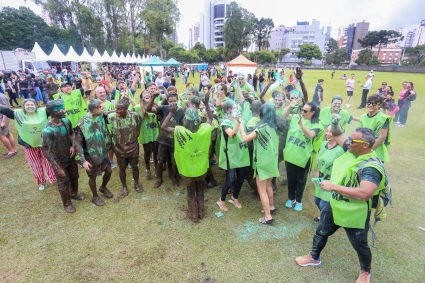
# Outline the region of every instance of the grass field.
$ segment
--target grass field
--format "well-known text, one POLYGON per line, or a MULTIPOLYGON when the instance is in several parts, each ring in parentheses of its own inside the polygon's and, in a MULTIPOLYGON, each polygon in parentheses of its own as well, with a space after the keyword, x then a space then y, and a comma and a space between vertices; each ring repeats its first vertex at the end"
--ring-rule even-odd
MULTIPOLYGON (((304 195, 302 212, 284 208, 287 197, 287 186, 279 186, 274 205, 279 209, 274 226, 258 224, 262 203, 252 197, 251 189, 244 183, 239 199, 244 208, 240 210, 229 204, 229 210, 220 219, 213 214, 219 210, 216 204, 221 192, 220 185, 206 192, 206 217, 198 223, 192 223, 186 216, 187 205, 184 185, 175 189, 167 178, 159 189, 153 189, 154 180, 148 182, 144 177, 144 163, 140 162, 144 194, 138 194, 131 188, 128 198, 119 196, 121 189, 117 169, 113 169, 113 175, 108 187, 115 194, 113 199, 104 198, 106 205, 98 208, 91 203, 91 195, 86 174, 80 169, 79 189, 87 199, 72 202, 78 211, 72 215, 64 212, 55 183, 44 191, 39 192, 20 145, 18 156, 0 162, 0 282, 355 282, 359 272, 358 259, 342 228, 332 236, 322 254, 322 267, 297 267, 294 258, 309 253, 316 224, 313 219, 319 213, 313 201, 314 187, 310 183, 304 195)), ((412 104, 405 129, 391 126, 392 138, 390 152, 391 162, 386 165, 393 189, 394 209, 387 209, 388 219, 376 226, 378 250, 373 249, 372 282, 425 282, 425 234, 416 227, 425 226, 424 197, 425 190, 423 165, 425 158, 423 121, 421 116, 425 90, 425 74, 381 73, 376 72, 374 82, 375 91, 383 80, 393 87, 397 97, 403 80, 413 81, 419 97, 412 104)), ((332 81, 330 71, 306 70, 304 78, 311 96, 318 78, 325 79, 324 86, 325 104, 330 104, 331 95, 341 94, 345 97, 344 81, 336 79, 344 72, 339 70, 332 81)), ((354 109, 360 104, 361 89, 359 85, 364 82, 365 72, 356 72, 356 90, 349 111, 358 117, 367 111, 354 109)), ((223 184, 224 174, 215 164, 214 171, 219 184, 223 184)), ((350 133, 359 123, 353 122, 346 130, 350 133)), ((127 177, 132 188, 131 174, 127 169, 127 177)), ((178 78, 179 92, 184 90, 178 78)), ((199 75, 189 81, 199 82, 199 75)), ((4 145, 0 144, 1 154, 5 151, 4 145)), ((11 130, 18 139, 12 123, 11 130)))

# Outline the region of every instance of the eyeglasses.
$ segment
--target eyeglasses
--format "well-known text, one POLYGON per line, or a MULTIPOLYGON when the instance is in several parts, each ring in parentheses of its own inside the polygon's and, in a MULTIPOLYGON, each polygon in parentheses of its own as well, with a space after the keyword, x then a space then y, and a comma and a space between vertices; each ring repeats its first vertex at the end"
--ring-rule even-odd
POLYGON ((305 113, 308 113, 309 111, 303 109, 304 114, 305 113))
POLYGON ((368 144, 370 143, 363 140, 355 140, 350 137, 348 137, 348 140, 351 144, 356 143, 364 143, 368 144))
POLYGON ((376 106, 381 104, 382 103, 377 103, 367 102, 368 107, 369 105, 376 106))

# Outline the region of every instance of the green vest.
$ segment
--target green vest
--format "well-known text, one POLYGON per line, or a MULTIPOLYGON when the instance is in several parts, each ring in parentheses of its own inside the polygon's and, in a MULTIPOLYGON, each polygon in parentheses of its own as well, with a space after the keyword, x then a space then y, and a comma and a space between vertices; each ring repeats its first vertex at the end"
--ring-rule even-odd
MULTIPOLYGON (((322 109, 321 108, 319 117, 322 125, 325 130, 327 129, 327 128, 331 123, 332 116, 331 107, 326 107, 322 109)), ((350 113, 343 109, 341 109, 337 114, 341 117, 340 122, 341 128, 345 131, 346 124, 350 124, 352 119, 352 115, 350 113)))
MULTIPOLYGON (((219 167, 225 170, 245 167, 250 165, 249 154, 247 143, 243 142, 239 130, 234 138, 228 137, 226 145, 223 131, 221 134, 220 146, 219 163, 219 167), (227 162, 229 163, 229 167, 227 167, 227 162)), ((233 129, 237 123, 226 119, 222 122, 221 126, 226 125, 230 126, 233 129)))
MULTIPOLYGON (((367 201, 353 199, 334 193, 331 194, 330 204, 332 208, 334 223, 342 227, 351 228, 364 229, 369 211, 371 210, 372 198, 367 201)), ((351 152, 346 152, 334 161, 334 165, 332 169, 331 178, 330 182, 342 186, 355 188, 359 187, 358 172, 358 168, 363 162, 371 157, 377 156, 374 152, 363 155, 357 158, 351 152)), ((383 167, 378 162, 368 162, 364 168, 368 167, 372 167, 378 170, 382 175, 382 179, 374 195, 378 194, 380 190, 385 189, 386 177, 383 167)))
POLYGON ((94 166, 100 165, 107 156, 108 152, 111 148, 112 142, 105 122, 102 116, 98 116, 94 118, 91 118, 86 114, 79 122, 77 125, 80 129, 84 137, 86 145, 87 152, 93 161, 94 166))
POLYGON ((102 102, 106 112, 108 112, 112 111, 116 109, 115 104, 114 104, 107 100, 106 100, 102 102))
POLYGON ((252 112, 250 106, 251 106, 249 102, 245 100, 240 105, 239 103, 242 119, 243 120, 245 124, 246 123, 252 118, 252 112))
POLYGON ((186 177, 199 177, 206 173, 209 167, 209 152, 211 141, 211 134, 213 129, 211 125, 205 123, 201 123, 197 132, 193 133, 189 130, 182 126, 176 126, 174 130, 174 156, 179 172, 186 177))
POLYGON ((373 130, 375 134, 375 138, 378 138, 380 130, 384 124, 388 119, 388 132, 386 140, 377 148, 374 150, 378 158, 385 162, 389 162, 388 148, 390 144, 390 127, 392 123, 393 118, 385 114, 380 111, 378 111, 376 115, 370 118, 365 114, 361 115, 360 120, 360 127, 365 127, 373 130))
POLYGON ((313 164, 313 159, 319 148, 324 131, 322 126, 320 123, 316 123, 312 124, 310 120, 302 118, 303 123, 308 129, 319 128, 320 132, 312 139, 307 138, 298 123, 298 117, 294 115, 291 120, 286 142, 284 153, 284 160, 300 167, 305 168, 306 164, 311 157, 313 164))
POLYGON ((66 118, 70 120, 72 125, 72 129, 76 127, 79 121, 86 113, 87 108, 86 103, 81 94, 81 90, 77 89, 78 90, 73 90, 69 95, 62 93, 58 93, 54 95, 53 96, 54 99, 60 99, 64 101, 64 106, 66 110, 66 118))
MULTIPOLYGON (((223 110, 222 111, 222 107, 216 107, 217 118, 219 123, 221 124, 225 118, 225 114, 223 110)), ((230 98, 226 97, 221 100, 222 104, 223 103, 230 98)))
POLYGON ((20 137, 23 141, 32 147, 42 147, 42 130, 46 125, 48 121, 45 108, 38 108, 33 116, 25 114, 24 109, 14 110, 14 123, 20 137))
MULTIPOLYGON (((336 146, 331 149, 327 149, 328 141, 323 141, 319 150, 317 161, 317 164, 319 173, 319 177, 325 180, 330 180, 333 164, 336 159, 345 153, 343 148, 337 144, 336 146)), ((315 186, 315 196, 325 201, 329 201, 331 196, 331 192, 325 191, 319 187, 315 186)))
POLYGON ((276 130, 267 125, 263 125, 256 129, 257 136, 254 140, 254 150, 253 159, 254 179, 257 173, 258 174, 260 181, 275 177, 279 177, 280 176, 278 168, 278 161, 279 139, 276 130))
POLYGON ((140 133, 138 139, 139 144, 146 144, 150 142, 154 142, 158 138, 159 132, 159 127, 156 114, 152 113, 147 113, 147 117, 145 118, 142 114, 140 110, 140 104, 139 104, 134 107, 135 112, 139 114, 142 118, 141 128, 140 133))

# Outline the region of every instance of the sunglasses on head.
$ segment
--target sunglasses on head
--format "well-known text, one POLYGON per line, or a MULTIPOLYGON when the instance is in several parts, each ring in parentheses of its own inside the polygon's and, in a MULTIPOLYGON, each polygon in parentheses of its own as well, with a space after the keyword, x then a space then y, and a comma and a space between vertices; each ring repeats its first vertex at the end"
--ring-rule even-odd
POLYGON ((348 137, 348 139, 351 144, 356 143, 365 143, 369 144, 370 143, 363 140, 357 140, 353 139, 350 137, 348 137))
POLYGON ((381 104, 379 103, 377 103, 367 102, 368 107, 369 105, 376 106, 381 104))

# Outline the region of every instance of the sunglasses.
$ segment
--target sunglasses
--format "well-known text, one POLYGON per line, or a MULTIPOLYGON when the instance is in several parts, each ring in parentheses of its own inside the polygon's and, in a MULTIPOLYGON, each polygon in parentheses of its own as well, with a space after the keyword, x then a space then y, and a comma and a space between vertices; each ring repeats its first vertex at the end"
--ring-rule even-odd
POLYGON ((379 103, 377 103, 367 102, 368 107, 369 105, 376 106, 381 104, 379 103))
POLYGON ((365 143, 369 144, 370 143, 363 140, 355 140, 350 137, 348 137, 348 139, 351 144, 356 143, 365 143))

